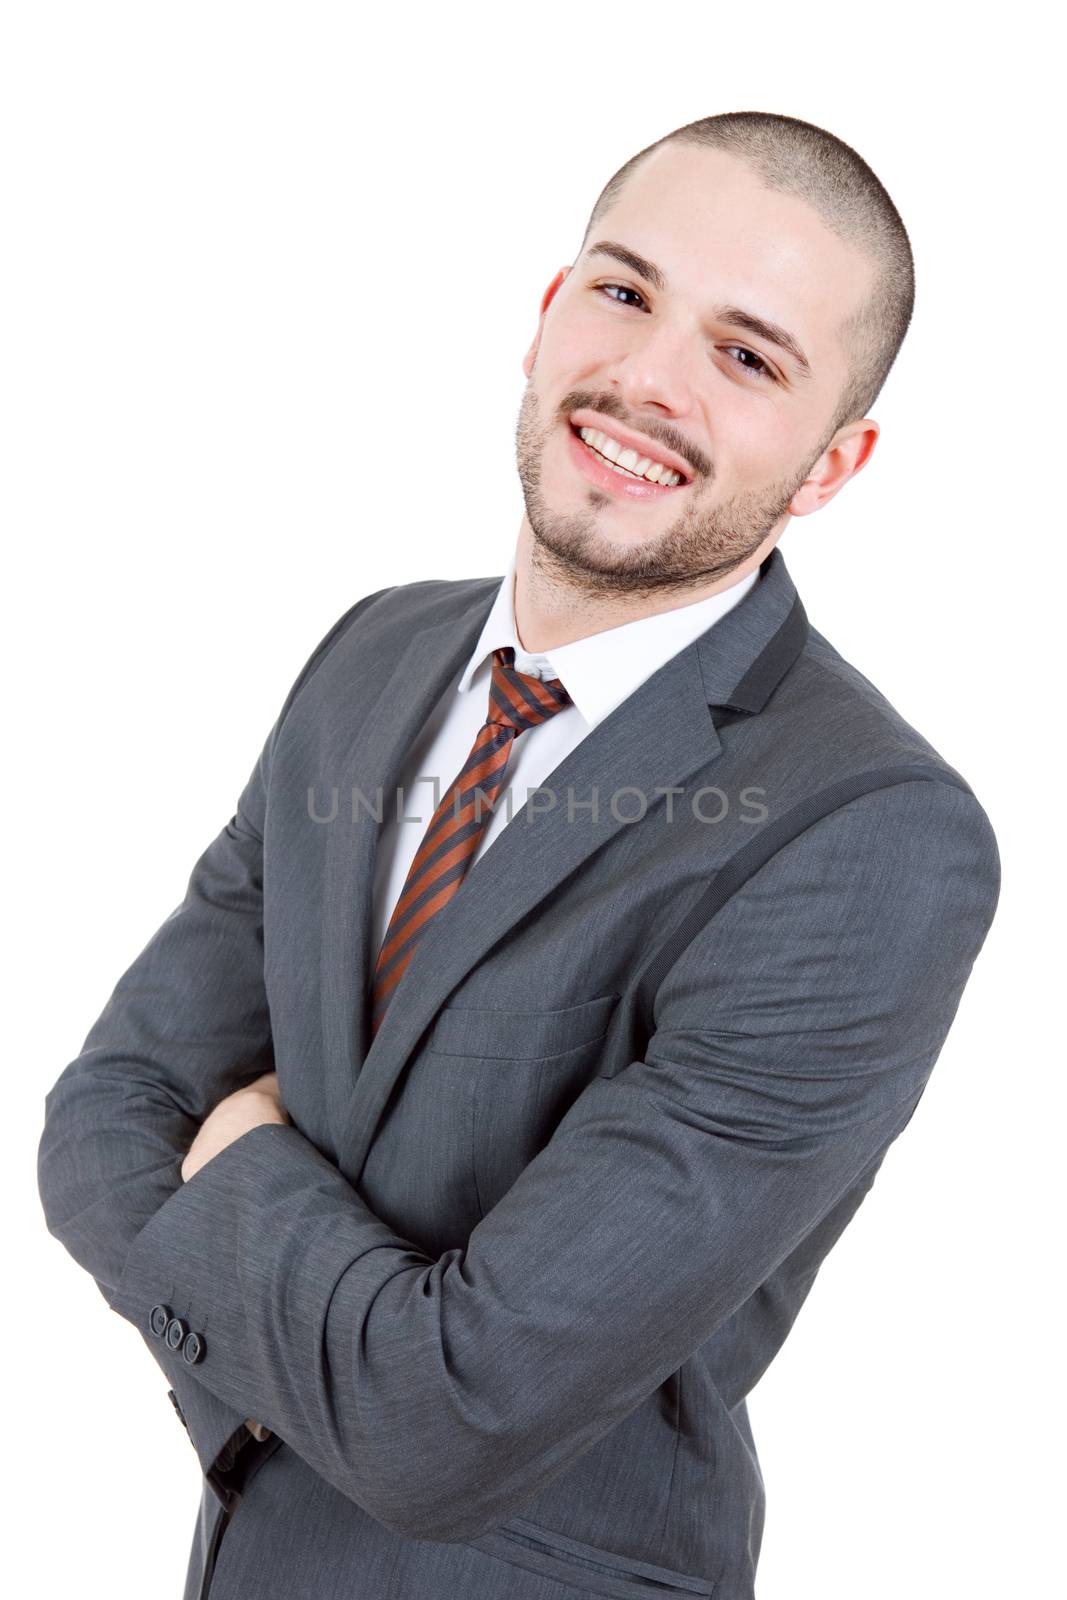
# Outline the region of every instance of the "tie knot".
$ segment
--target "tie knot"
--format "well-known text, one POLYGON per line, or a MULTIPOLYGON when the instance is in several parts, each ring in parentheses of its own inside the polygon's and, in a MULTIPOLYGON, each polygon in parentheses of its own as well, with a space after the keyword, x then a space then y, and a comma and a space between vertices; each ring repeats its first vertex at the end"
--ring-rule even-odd
POLYGON ((559 678, 544 680, 518 670, 514 665, 514 648, 507 646, 494 650, 492 660, 492 677, 487 722, 510 727, 519 732, 545 721, 572 701, 559 678))

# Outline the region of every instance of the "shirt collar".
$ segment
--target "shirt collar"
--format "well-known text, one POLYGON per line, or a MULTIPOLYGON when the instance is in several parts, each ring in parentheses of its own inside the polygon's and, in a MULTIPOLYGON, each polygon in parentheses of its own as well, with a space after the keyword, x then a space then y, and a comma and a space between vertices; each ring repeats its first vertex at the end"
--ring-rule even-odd
POLYGON ((673 655, 692 642, 737 604, 760 577, 758 567, 727 589, 702 600, 634 620, 536 655, 528 652, 519 644, 513 606, 516 554, 513 549, 508 566, 473 651, 458 681, 458 692, 484 692, 490 676, 489 658, 494 650, 506 645, 514 648, 516 669, 562 680, 573 704, 591 729, 600 722, 673 655))

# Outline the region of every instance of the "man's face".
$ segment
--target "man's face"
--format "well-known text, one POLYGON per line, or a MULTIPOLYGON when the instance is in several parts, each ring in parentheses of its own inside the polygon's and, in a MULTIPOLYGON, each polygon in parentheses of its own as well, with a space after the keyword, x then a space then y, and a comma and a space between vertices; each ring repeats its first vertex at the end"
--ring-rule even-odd
POLYGON ((856 423, 827 441, 827 430, 848 370, 836 329, 862 301, 874 278, 872 263, 833 234, 805 202, 763 189, 755 175, 723 151, 677 146, 658 149, 631 177, 614 206, 594 225, 583 255, 547 291, 536 337, 523 363, 528 380, 517 427, 518 469, 534 539, 591 588, 630 593, 707 587, 780 536, 789 517, 817 509, 863 463, 856 423), (648 481, 648 459, 684 473, 673 487, 648 481), (615 472, 599 451, 618 454, 601 436, 637 451, 615 462, 631 471, 615 472), (604 241, 644 259, 644 269, 595 248, 604 241), (770 324, 785 332, 797 349, 784 348, 770 337, 770 324), (768 325, 759 331, 737 319, 738 309, 768 325), (595 430, 583 443, 578 426, 595 430))

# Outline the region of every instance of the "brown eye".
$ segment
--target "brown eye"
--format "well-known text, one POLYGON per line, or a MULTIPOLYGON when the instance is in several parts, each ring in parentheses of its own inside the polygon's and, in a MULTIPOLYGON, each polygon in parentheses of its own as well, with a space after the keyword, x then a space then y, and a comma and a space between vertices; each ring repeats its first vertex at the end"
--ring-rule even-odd
POLYGON ((767 363, 760 356, 744 347, 738 346, 725 347, 730 350, 736 350, 756 363, 755 367, 746 366, 740 362, 735 363, 742 366, 744 370, 759 378, 773 379, 774 375, 767 363))
POLYGON ((624 294, 632 295, 644 305, 643 297, 638 292, 627 286, 614 283, 609 283, 593 286, 596 292, 605 294, 617 304, 625 304, 620 300, 613 295, 607 293, 611 290, 617 290, 624 294))

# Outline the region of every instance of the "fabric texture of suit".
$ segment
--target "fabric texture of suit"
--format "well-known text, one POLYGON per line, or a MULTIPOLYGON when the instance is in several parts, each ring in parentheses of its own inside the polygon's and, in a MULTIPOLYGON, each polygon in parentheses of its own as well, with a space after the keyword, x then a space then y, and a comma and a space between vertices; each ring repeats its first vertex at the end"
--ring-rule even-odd
POLYGON ((84 1045, 46 1097, 38 1179, 48 1227, 143 1337, 165 1373, 206 1477, 185 1597, 377 1600, 573 1600, 573 1595, 752 1597, 765 1498, 745 1400, 785 1339, 825 1257, 869 1191, 889 1146, 914 1114, 996 909, 1000 862, 990 821, 967 783, 811 625, 777 547, 740 603, 650 676, 549 774, 555 807, 518 811, 424 935, 372 1043, 367 1034, 377 820, 353 795, 390 797, 425 719, 474 646, 500 578, 410 583, 365 596, 329 632, 294 683, 229 821, 195 865, 186 894, 124 974, 84 1045), (179 1167, 200 1123, 223 1096, 274 1067, 292 1124, 252 1128, 182 1183, 179 1167), (148 1323, 160 1303, 200 1336, 200 1359, 169 1349, 148 1323), (225 1447, 248 1416, 272 1431, 232 1455, 225 1447))

